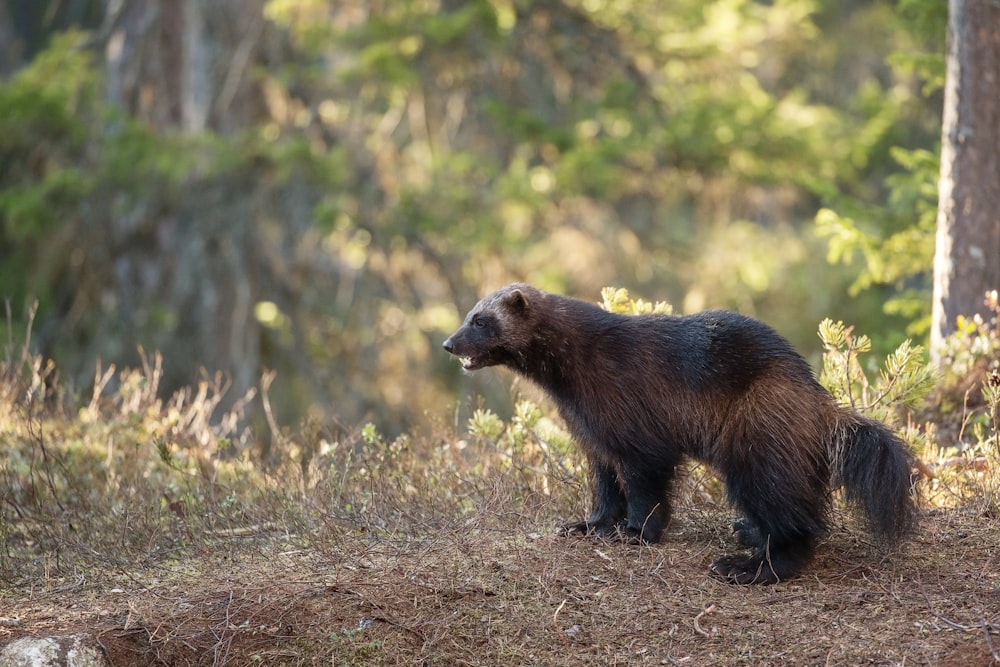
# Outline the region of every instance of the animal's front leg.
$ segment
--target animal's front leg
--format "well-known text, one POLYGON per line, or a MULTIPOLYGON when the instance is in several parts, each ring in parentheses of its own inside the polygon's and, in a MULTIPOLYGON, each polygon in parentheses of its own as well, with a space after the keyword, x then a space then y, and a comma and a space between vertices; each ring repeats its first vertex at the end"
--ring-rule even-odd
POLYGON ((622 465, 622 482, 627 503, 626 523, 622 528, 620 539, 630 543, 656 543, 669 522, 671 513, 669 501, 668 488, 673 471, 670 467, 666 472, 647 465, 622 465))
POLYGON ((586 520, 565 526, 561 530, 561 534, 582 534, 615 537, 618 533, 620 524, 626 517, 626 499, 621 487, 617 472, 614 467, 591 460, 590 465, 591 486, 593 494, 593 501, 591 514, 586 520))

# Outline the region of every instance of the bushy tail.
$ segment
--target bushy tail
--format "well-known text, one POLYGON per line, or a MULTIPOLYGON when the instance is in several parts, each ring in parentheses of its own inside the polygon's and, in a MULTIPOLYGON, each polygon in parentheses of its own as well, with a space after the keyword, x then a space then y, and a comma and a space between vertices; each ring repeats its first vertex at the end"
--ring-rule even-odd
POLYGON ((915 529, 917 514, 911 479, 912 457, 908 447, 894 432, 882 423, 853 414, 843 414, 845 422, 841 431, 842 439, 836 459, 837 473, 848 500, 862 507, 865 513, 869 530, 884 543, 891 545, 899 542, 915 529))

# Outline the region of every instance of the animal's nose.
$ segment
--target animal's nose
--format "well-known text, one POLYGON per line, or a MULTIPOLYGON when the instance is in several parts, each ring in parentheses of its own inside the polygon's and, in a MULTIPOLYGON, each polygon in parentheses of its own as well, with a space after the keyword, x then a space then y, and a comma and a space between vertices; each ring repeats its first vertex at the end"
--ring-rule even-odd
POLYGON ((450 337, 443 342, 442 346, 444 350, 450 353, 454 352, 454 345, 450 337))

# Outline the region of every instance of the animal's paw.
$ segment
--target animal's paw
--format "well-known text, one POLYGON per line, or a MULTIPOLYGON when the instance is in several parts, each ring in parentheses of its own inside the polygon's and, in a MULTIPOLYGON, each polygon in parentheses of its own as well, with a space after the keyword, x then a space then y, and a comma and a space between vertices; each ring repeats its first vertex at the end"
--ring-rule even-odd
POLYGON ((615 527, 613 534, 605 536, 609 539, 627 544, 638 545, 648 545, 657 543, 659 539, 659 534, 655 535, 649 530, 644 531, 636 528, 630 527, 624 524, 620 524, 615 527))
POLYGON ((583 521, 562 526, 557 533, 563 536, 585 536, 592 535, 596 529, 596 526, 585 521, 583 521))
POLYGON ((641 544, 650 542, 649 538, 644 540, 638 530, 630 528, 623 522, 613 524, 582 522, 565 525, 559 531, 559 535, 575 535, 595 537, 610 541, 631 544, 641 544))
POLYGON ((575 535, 595 537, 609 541, 637 545, 653 544, 658 542, 659 534, 655 535, 648 529, 644 531, 630 527, 623 521, 613 524, 582 522, 565 525, 559 531, 560 535, 568 536, 575 535))
POLYGON ((623 541, 620 536, 624 529, 624 525, 614 524, 599 523, 584 521, 566 525, 559 530, 559 535, 574 535, 596 537, 616 541, 623 541))
POLYGON ((710 571, 729 582, 742 585, 757 584, 774 584, 779 582, 780 580, 769 564, 762 558, 755 556, 728 555, 721 557, 711 564, 710 571))

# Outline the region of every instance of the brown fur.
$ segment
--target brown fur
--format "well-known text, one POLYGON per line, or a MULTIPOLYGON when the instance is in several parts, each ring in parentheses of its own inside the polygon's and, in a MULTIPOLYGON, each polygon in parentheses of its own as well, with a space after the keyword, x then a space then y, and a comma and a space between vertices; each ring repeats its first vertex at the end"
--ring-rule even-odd
POLYGON ((886 426, 839 407, 816 381, 808 365, 779 334, 762 322, 727 311, 710 311, 689 316, 648 315, 629 317, 606 312, 592 304, 544 292, 527 285, 513 284, 483 299, 443 346, 470 370, 504 364, 547 390, 589 461, 594 498, 591 516, 563 530, 634 542, 657 542, 670 517, 670 492, 677 465, 687 456, 709 464, 723 477, 731 501, 744 516, 734 527, 735 535, 753 553, 721 557, 712 566, 713 571, 736 583, 771 583, 796 575, 811 558, 817 537, 825 531, 831 488, 843 484, 848 498, 862 504, 873 532, 891 544, 911 530, 916 512, 910 496, 910 466, 907 448, 886 426))

